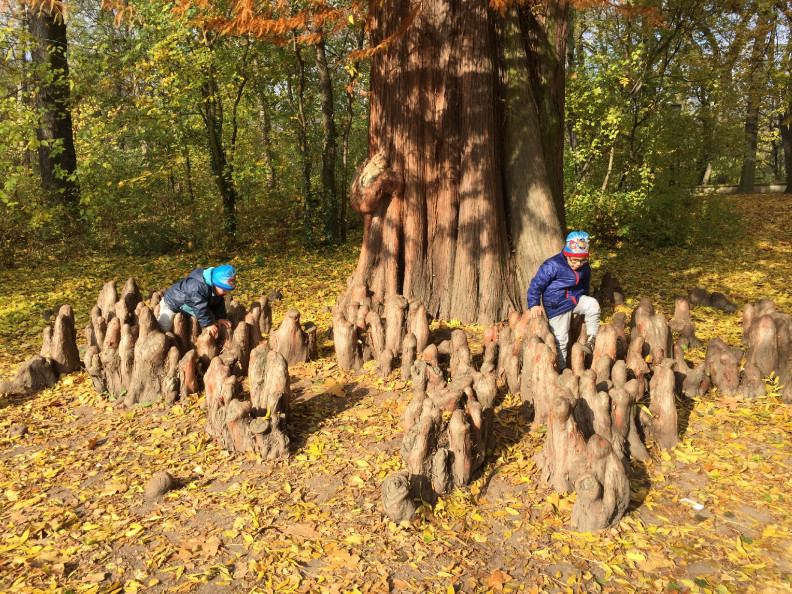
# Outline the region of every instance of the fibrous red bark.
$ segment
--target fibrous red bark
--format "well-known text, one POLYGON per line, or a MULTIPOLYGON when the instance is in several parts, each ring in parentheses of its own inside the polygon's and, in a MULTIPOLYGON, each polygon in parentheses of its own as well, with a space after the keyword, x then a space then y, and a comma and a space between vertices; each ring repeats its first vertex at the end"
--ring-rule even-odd
POLYGON ((563 66, 567 5, 554 6, 538 16, 522 5, 498 14, 484 1, 468 0, 457 6, 433 0, 420 6, 401 0, 369 7, 369 26, 373 45, 388 39, 388 51, 374 54, 371 67, 371 111, 369 121, 369 159, 360 167, 350 190, 352 206, 364 216, 364 236, 358 268, 351 284, 370 288, 374 305, 397 293, 422 302, 431 316, 490 325, 516 309, 538 265, 560 248, 562 237, 561 167, 563 155, 563 66), (532 75, 546 84, 532 84, 532 75))

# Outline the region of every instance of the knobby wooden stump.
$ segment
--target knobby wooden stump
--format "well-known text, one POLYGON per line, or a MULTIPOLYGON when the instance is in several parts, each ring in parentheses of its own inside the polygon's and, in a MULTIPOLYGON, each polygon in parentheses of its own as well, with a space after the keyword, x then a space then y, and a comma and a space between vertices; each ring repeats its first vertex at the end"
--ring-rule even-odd
POLYGON ((70 305, 64 305, 59 309, 56 317, 43 331, 41 351, 20 366, 13 379, 0 383, 0 393, 36 392, 51 387, 56 383, 59 376, 71 373, 80 368, 80 360, 76 342, 76 336, 73 311, 70 305))
MULTIPOLYGON (((402 444, 401 452, 406 464, 406 472, 389 476, 383 486, 382 495, 385 512, 395 521, 410 520, 415 510, 413 497, 432 502, 456 487, 466 487, 486 459, 487 450, 494 446, 492 428, 494 417, 494 401, 497 394, 497 383, 493 370, 486 375, 473 369, 466 333, 459 329, 452 331, 452 338, 447 344, 449 367, 453 372, 449 383, 439 365, 439 352, 435 344, 429 344, 411 369, 414 396, 402 415, 402 425, 405 435, 402 444)), ((405 350, 412 351, 414 335, 410 332, 404 342, 408 343, 405 350)), ((417 315, 423 315, 419 308, 417 315)))
POLYGON ((385 377, 400 363, 401 377, 406 381, 411 375, 412 363, 430 342, 429 318, 423 305, 414 301, 410 302, 401 295, 391 295, 384 299, 384 303, 373 302, 365 287, 353 285, 350 279, 350 287, 342 293, 333 309, 333 330, 334 346, 339 367, 345 370, 358 370, 369 360, 375 360, 378 374, 385 377))
MULTIPOLYGON (((200 342, 198 334, 198 325, 192 317, 180 312, 175 315, 173 332, 165 333, 160 329, 153 310, 143 302, 137 283, 132 279, 127 279, 119 297, 116 292, 114 281, 104 285, 91 312, 92 318, 85 332, 87 344, 84 363, 96 391, 108 393, 112 398, 129 406, 154 402, 161 398, 169 404, 199 390, 199 375, 197 346, 200 342)), ((160 294, 152 291, 150 301, 158 304, 160 294)))
POLYGON ((310 361, 317 358, 316 326, 311 322, 307 322, 304 327, 300 325, 300 313, 295 309, 289 309, 278 329, 270 335, 270 347, 281 353, 289 365, 310 361))
POLYGON ((612 276, 610 272, 606 272, 602 279, 599 289, 592 295, 601 304, 608 302, 618 305, 624 305, 624 292, 621 287, 619 282, 616 278, 612 276))
POLYGON ((703 345, 695 335, 695 327, 692 321, 690 310, 690 304, 687 298, 678 295, 675 299, 675 310, 673 318, 669 321, 669 326, 672 332, 676 332, 680 334, 679 344, 684 348, 699 348, 703 345))
POLYGON ((786 403, 792 403, 792 316, 777 311, 772 300, 764 299, 755 304, 747 304, 743 311, 743 341, 747 348, 742 380, 737 390, 747 398, 755 397, 765 393, 763 379, 772 375, 776 376, 782 389, 782 400, 786 403))
MULTIPOLYGON (((219 327, 217 338, 203 331, 195 318, 183 312, 175 313, 172 332, 164 333, 157 324, 155 313, 163 294, 152 290, 149 299, 154 308, 146 306, 134 279, 129 279, 118 297, 114 281, 105 284, 92 311, 92 319, 85 331, 87 346, 84 362, 96 390, 109 393, 113 398, 122 399, 129 406, 156 400, 160 396, 170 404, 202 389, 200 379, 213 360, 222 353, 231 361, 232 372, 240 378, 248 374, 252 351, 263 341, 263 333, 269 333, 271 322, 271 310, 268 297, 263 297, 253 303, 249 311, 243 305, 229 297, 226 306, 231 328, 219 327)), ((308 329, 306 343, 308 352, 315 352, 315 330, 308 329)), ((284 449, 273 445, 267 450, 278 451, 284 449)), ((289 349, 291 344, 286 340, 282 343, 289 349)))

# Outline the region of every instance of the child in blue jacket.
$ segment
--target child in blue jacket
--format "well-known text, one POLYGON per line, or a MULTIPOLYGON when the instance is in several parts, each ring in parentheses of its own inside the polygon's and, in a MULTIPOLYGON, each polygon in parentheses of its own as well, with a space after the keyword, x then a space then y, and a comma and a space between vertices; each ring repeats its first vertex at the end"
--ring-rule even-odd
POLYGON ((555 337, 560 371, 566 367, 566 353, 572 314, 579 314, 584 316, 588 339, 583 348, 589 354, 593 353, 594 342, 599 328, 600 306, 596 299, 589 296, 591 270, 588 262, 589 252, 589 236, 586 232, 576 231, 568 235, 562 252, 546 260, 540 267, 531 282, 527 294, 527 302, 533 319, 546 313, 550 327, 555 337))
POLYGON ((161 300, 158 321, 161 328, 165 333, 173 329, 173 319, 179 311, 186 313, 196 318, 202 329, 206 329, 216 339, 219 325, 230 329, 231 324, 227 317, 223 296, 236 288, 236 269, 230 265, 222 265, 214 268, 197 268, 187 277, 172 285, 161 300))

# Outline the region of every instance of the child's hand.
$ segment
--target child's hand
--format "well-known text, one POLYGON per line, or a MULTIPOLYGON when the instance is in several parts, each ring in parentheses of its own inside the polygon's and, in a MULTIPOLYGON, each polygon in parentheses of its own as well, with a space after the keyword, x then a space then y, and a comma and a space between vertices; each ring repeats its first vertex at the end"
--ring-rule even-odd
POLYGON ((217 325, 227 328, 231 328, 231 324, 230 320, 226 319, 221 319, 217 320, 217 325))
POLYGON ((537 318, 541 316, 545 315, 545 311, 542 305, 537 305, 530 308, 530 317, 533 318, 537 318))
POLYGON ((218 334, 218 328, 217 324, 213 324, 204 328, 213 338, 217 338, 218 334))

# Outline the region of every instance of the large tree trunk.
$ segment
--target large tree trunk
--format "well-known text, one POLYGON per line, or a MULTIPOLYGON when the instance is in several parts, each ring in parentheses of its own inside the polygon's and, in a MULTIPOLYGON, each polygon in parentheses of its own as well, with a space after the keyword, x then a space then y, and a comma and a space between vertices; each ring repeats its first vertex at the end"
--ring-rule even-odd
MULTIPOLYGON (((432 0, 415 7, 407 0, 371 4, 369 18, 373 46, 396 33, 386 49, 372 58, 369 160, 353 182, 352 205, 364 215, 365 233, 354 284, 369 287, 376 302, 383 303, 386 296, 400 294, 424 304, 431 316, 489 324, 524 306, 524 292, 538 265, 562 246, 562 227, 559 204, 553 189, 560 183, 557 145, 546 140, 557 133, 563 143, 563 111, 550 123, 542 121, 548 108, 563 110, 563 87, 548 99, 557 65, 545 65, 548 56, 564 46, 566 36, 553 34, 554 43, 547 43, 546 29, 559 30, 553 19, 527 17, 528 9, 516 8, 502 16, 488 8, 486 0, 466 0, 453 4, 432 0), (387 179, 385 184, 375 183, 379 173, 387 179)), ((548 13, 565 21, 566 11, 548 13)))
POLYGON ((336 165, 336 131, 335 127, 332 79, 327 63, 325 43, 323 37, 315 45, 316 63, 320 93, 323 133, 322 166, 322 188, 325 217, 324 226, 325 241, 334 244, 340 241, 339 217, 339 202, 336 187, 335 169, 336 165))
POLYGON ((52 203, 64 205, 76 223, 79 214, 79 191, 76 179, 77 164, 73 136, 72 118, 70 108, 70 90, 67 54, 67 34, 62 3, 54 2, 53 4, 45 3, 29 10, 28 23, 30 33, 36 40, 32 54, 32 59, 39 77, 35 99, 41 119, 37 134, 39 143, 38 154, 42 188, 52 203))

